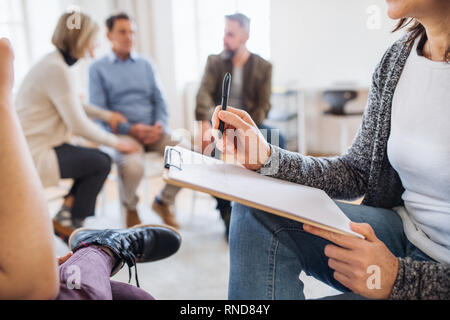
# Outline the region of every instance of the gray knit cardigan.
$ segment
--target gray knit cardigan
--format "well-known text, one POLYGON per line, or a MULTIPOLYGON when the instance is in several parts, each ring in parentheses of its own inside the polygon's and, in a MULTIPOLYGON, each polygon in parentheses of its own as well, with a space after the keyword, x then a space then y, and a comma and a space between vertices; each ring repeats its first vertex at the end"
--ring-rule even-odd
MULTIPOLYGON (((405 43, 410 34, 406 34, 388 49, 375 71, 366 109, 363 117, 363 121, 352 145, 344 155, 339 157, 325 158, 308 157, 272 146, 272 155, 259 173, 324 190, 331 197, 335 199, 347 200, 354 199, 364 196, 363 204, 368 206, 384 208, 392 208, 403 204, 401 196, 404 190, 398 174, 391 165, 387 156, 387 145, 390 132, 392 102, 395 90, 411 50, 410 46, 405 43)), ((399 258, 399 266, 398 275, 391 294, 390 299, 450 299, 450 266, 434 262, 420 262, 399 258)))

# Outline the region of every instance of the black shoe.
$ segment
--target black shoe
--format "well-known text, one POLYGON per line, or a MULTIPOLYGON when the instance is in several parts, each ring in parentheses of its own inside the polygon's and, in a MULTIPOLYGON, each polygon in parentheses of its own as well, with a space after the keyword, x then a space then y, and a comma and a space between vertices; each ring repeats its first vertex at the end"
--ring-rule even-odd
POLYGON ((67 226, 67 224, 63 225, 58 220, 54 219, 52 220, 53 226, 54 234, 64 242, 64 243, 68 245, 69 238, 71 235, 75 230, 76 229, 71 226, 67 226))
POLYGON ((225 228, 225 234, 226 240, 228 243, 229 235, 230 225, 232 208, 231 207, 227 207, 220 210, 220 213, 222 218, 224 222, 225 228))
MULTIPOLYGON (((73 232, 69 240, 69 246, 73 252, 90 245, 95 245, 108 248, 114 253, 116 261, 111 273, 111 276, 115 275, 126 263, 129 268, 130 281, 131 279, 131 268, 138 263, 143 263, 161 260, 170 256, 176 253, 180 247, 181 243, 181 236, 175 229, 165 226, 139 225, 131 229, 107 230, 79 229, 73 232)), ((137 287, 139 287, 139 283, 137 277, 137 268, 135 271, 137 287)))
POLYGON ((63 205, 53 220, 53 227, 55 235, 58 236, 61 240, 67 244, 70 236, 75 230, 83 226, 84 220, 76 219, 72 219, 71 208, 67 207, 63 205))

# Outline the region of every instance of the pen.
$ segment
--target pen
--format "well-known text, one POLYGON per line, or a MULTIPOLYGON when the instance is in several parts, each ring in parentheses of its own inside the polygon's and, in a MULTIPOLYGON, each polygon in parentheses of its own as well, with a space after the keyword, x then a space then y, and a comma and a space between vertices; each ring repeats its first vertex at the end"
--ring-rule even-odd
MULTIPOLYGON (((227 109, 229 98, 230 92, 231 78, 232 78, 230 73, 226 73, 226 74, 223 81, 222 96, 222 111, 226 111, 227 109)), ((224 122, 220 120, 219 126, 219 130, 223 136, 225 126, 224 122)))

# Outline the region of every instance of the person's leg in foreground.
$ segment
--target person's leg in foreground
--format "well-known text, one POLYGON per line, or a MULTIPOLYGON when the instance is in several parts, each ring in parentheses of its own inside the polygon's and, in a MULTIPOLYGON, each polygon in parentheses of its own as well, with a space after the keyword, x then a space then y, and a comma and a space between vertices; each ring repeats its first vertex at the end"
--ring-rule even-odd
MULTIPOLYGON (((96 230, 80 229, 75 231, 70 238, 69 245, 74 253, 70 259, 60 266, 60 292, 57 300, 135 300, 139 299, 150 300, 154 298, 142 289, 126 284, 111 281, 110 277, 115 275, 126 263, 130 269, 131 278, 131 268, 137 264, 165 259, 177 252, 181 243, 181 238, 178 232, 168 227, 146 226, 138 226, 132 229, 114 230, 96 230)), ((136 271, 136 281, 139 287, 139 284, 136 271)))
MULTIPOLYGON (((299 277, 301 271, 343 292, 350 291, 333 277, 334 271, 328 265, 328 258, 324 253, 325 246, 331 242, 313 235, 303 230, 303 224, 299 223, 241 205, 236 204, 233 209, 230 233, 230 266, 229 299, 304 299, 304 286, 299 277)), ((372 226, 376 235, 389 249, 397 257, 409 256, 415 249, 410 247, 403 231, 402 221, 395 211, 369 207, 344 204, 338 202, 338 207, 354 222, 360 223, 365 222, 372 226)))
POLYGON ((10 42, 0 37, 0 147, 1 151, 0 162, 0 278, 0 299, 12 300, 23 299, 54 299, 58 292, 58 279, 54 239, 47 205, 42 185, 35 167, 14 108, 12 102, 12 91, 14 83, 14 55, 10 42))

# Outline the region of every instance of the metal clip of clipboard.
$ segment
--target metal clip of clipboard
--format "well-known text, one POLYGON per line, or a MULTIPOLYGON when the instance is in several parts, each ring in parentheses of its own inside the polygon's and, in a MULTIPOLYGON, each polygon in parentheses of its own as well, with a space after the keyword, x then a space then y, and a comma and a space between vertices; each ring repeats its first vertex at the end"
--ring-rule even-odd
POLYGON ((164 159, 165 165, 163 166, 167 169, 169 169, 172 167, 182 171, 182 165, 183 161, 181 152, 173 148, 169 147, 167 147, 165 151, 165 161, 164 159), (173 154, 175 153, 179 156, 177 156, 179 163, 178 165, 174 164, 173 165, 173 161, 176 156, 174 158, 173 154))

